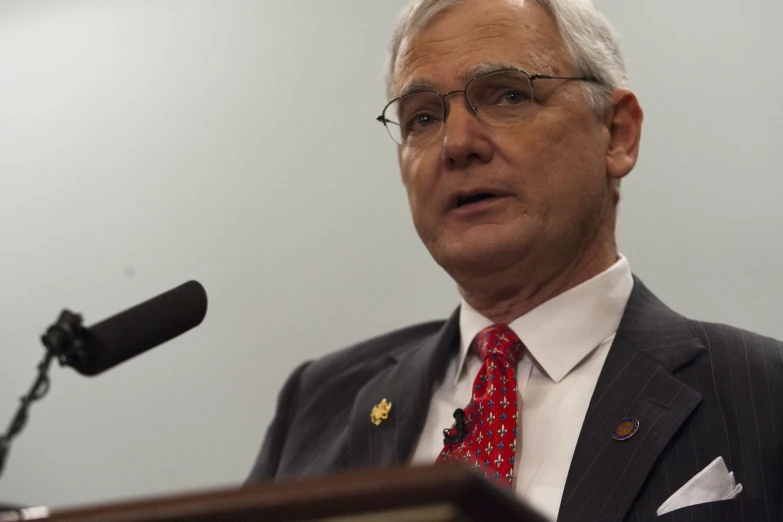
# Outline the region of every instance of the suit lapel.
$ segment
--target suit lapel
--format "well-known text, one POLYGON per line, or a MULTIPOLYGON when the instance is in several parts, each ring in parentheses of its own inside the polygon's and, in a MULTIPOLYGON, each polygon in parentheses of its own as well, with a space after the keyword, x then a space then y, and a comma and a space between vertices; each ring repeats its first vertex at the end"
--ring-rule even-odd
POLYGON ((434 385, 442 379, 451 356, 458 345, 459 310, 456 310, 437 334, 421 339, 390 354, 386 367, 360 390, 354 401, 349 423, 348 444, 349 467, 354 468, 381 467, 404 462, 410 457, 426 418, 434 385), (384 398, 393 405, 387 418, 378 427, 370 422, 370 412, 384 398))
POLYGON ((558 518, 560 522, 575 520, 622 520, 626 514, 663 449, 701 401, 701 394, 677 380, 673 373, 706 350, 690 327, 687 320, 663 305, 637 278, 635 284, 618 331, 596 386, 577 444, 565 487, 558 518), (613 440, 612 436, 619 422, 628 417, 639 420, 639 431, 632 438, 622 441, 613 440))

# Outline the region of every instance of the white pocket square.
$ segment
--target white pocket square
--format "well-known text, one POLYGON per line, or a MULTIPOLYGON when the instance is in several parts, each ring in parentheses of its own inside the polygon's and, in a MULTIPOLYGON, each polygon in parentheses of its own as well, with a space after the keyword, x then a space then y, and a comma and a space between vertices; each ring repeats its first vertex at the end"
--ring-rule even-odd
POLYGON ((722 457, 718 457, 705 468, 691 479, 660 506, 657 511, 658 516, 686 507, 704 503, 733 499, 742 491, 742 484, 736 484, 733 472, 729 472, 722 457))

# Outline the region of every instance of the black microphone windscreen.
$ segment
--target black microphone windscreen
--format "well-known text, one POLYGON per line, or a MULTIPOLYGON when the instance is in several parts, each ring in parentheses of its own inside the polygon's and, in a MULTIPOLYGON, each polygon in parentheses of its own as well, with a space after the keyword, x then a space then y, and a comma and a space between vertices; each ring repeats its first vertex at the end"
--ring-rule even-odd
POLYGON ((148 350, 168 341, 199 325, 205 317, 207 309, 207 295, 202 285, 195 281, 190 281, 171 290, 94 325, 86 330, 87 360, 74 368, 80 373, 91 376, 96 375, 148 350))

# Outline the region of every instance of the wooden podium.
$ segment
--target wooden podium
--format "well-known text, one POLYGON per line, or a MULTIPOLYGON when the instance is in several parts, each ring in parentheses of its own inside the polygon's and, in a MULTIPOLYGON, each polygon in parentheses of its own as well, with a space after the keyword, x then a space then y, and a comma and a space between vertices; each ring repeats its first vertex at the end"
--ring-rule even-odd
POLYGON ((36 519, 54 522, 204 522, 210 521, 329 522, 387 522, 396 521, 429 522, 508 521, 537 522, 546 520, 508 494, 462 466, 444 464, 425 468, 403 468, 358 472, 270 484, 262 484, 235 490, 186 495, 73 510, 53 511, 48 518, 36 519))

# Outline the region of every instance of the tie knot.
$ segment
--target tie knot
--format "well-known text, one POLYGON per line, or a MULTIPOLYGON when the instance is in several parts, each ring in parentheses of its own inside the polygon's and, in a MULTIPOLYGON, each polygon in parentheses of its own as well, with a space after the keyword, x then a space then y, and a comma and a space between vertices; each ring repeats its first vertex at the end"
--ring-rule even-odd
POLYGON ((503 357, 512 364, 516 364, 524 348, 523 344, 516 334, 506 324, 496 324, 482 330, 476 337, 474 341, 478 353, 483 361, 492 356, 503 357))

